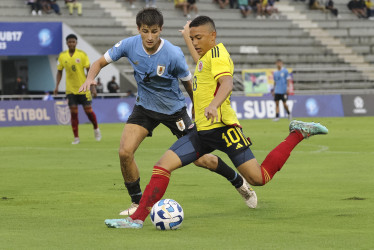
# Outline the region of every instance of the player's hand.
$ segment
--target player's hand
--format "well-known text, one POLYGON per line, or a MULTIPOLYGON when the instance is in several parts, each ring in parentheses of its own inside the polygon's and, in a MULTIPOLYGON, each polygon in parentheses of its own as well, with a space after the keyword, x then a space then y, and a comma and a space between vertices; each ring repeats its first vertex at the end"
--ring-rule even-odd
POLYGON ((213 122, 218 122, 219 120, 217 109, 218 108, 213 107, 210 105, 206 108, 205 109, 205 113, 204 111, 205 116, 209 122, 209 120, 211 120, 211 124, 215 123, 213 122))
POLYGON ((86 80, 79 89, 79 92, 85 92, 89 90, 90 90, 90 86, 93 85, 97 85, 97 84, 95 80, 88 81, 90 80, 86 80))
POLYGON ((272 97, 273 96, 275 96, 274 90, 275 89, 271 90, 272 97))
POLYGON ((181 32, 183 36, 185 36, 189 37, 190 33, 190 29, 189 26, 191 22, 192 21, 187 21, 183 28, 183 30, 179 30, 179 32, 181 32))
POLYGON ((58 94, 58 88, 55 88, 53 92, 55 96, 58 94))

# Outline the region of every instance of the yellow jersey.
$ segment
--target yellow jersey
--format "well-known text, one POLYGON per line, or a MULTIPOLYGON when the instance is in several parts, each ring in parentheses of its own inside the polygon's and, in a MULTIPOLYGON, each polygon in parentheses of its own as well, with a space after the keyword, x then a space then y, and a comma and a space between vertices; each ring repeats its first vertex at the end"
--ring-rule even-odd
POLYGON ((218 79, 223 76, 233 76, 234 68, 230 55, 222 43, 220 43, 214 47, 203 56, 199 60, 196 66, 193 81, 193 99, 195 115, 195 122, 198 131, 204 130, 208 130, 229 125, 240 125, 235 112, 230 105, 230 100, 231 92, 230 94, 217 110, 219 119, 219 122, 214 122, 212 125, 210 119, 209 122, 205 116, 205 110, 214 98, 217 91, 218 91, 220 84, 218 83, 218 79))
POLYGON ((61 52, 58 58, 57 70, 61 70, 66 69, 66 94, 74 94, 76 95, 81 94, 85 94, 88 98, 91 96, 90 91, 83 92, 79 93, 78 91, 81 85, 85 82, 86 78, 86 74, 84 69, 90 67, 90 62, 88 57, 86 53, 82 50, 76 49, 72 57, 70 55, 68 50, 61 52))

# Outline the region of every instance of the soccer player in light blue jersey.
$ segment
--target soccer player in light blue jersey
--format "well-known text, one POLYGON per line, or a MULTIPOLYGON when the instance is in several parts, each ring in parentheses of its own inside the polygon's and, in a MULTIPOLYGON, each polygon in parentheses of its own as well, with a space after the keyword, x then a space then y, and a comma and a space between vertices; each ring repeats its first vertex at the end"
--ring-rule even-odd
POLYGON ((276 116, 274 120, 274 121, 278 121, 279 119, 279 101, 282 100, 284 108, 288 115, 289 120, 293 119, 292 118, 291 113, 287 104, 288 94, 289 94, 290 78, 288 70, 284 67, 283 68, 283 63, 281 59, 278 59, 276 62, 277 72, 276 70, 273 74, 274 84, 274 88, 272 92, 276 106, 276 116))
MULTIPOLYGON (((101 69, 110 63, 124 57, 128 59, 134 70, 134 75, 138 88, 138 93, 135 106, 124 128, 120 143, 119 155, 122 174, 127 189, 132 201, 131 206, 119 214, 124 215, 130 215, 135 212, 142 196, 140 185, 140 176, 138 167, 134 159, 135 152, 143 140, 148 136, 152 136, 152 131, 161 123, 168 127, 174 135, 179 138, 187 134, 188 130, 192 123, 187 113, 185 99, 183 94, 179 87, 179 80, 181 80, 192 101, 193 98, 192 83, 192 77, 180 48, 173 45, 167 40, 160 38, 163 24, 163 16, 157 8, 145 8, 137 14, 136 19, 139 35, 123 39, 106 52, 103 56, 93 63, 88 74, 87 79, 80 89, 82 91, 89 89, 92 84, 96 84, 94 80, 101 69)), ((253 208, 257 206, 257 195, 245 180, 218 157, 210 154, 206 154, 193 163, 198 166, 206 168, 223 176, 235 187, 244 200, 248 207, 253 208)))

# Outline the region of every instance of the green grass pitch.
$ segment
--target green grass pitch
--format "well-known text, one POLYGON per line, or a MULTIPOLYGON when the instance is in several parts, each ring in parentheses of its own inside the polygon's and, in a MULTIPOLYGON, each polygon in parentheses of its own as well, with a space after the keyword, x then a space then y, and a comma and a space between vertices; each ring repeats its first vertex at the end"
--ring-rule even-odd
MULTIPOLYGON (((298 145, 281 171, 265 187, 255 187, 258 197, 258 209, 252 210, 248 209, 237 192, 225 179, 206 170, 190 165, 174 172, 168 189, 164 197, 174 199, 182 205, 186 217, 180 230, 163 232, 154 229, 148 217, 142 230, 110 229, 103 224, 105 218, 120 218, 118 213, 131 203, 124 187, 117 153, 123 124, 100 124, 103 137, 101 142, 94 141, 92 126, 87 124, 79 125, 81 144, 71 146, 72 134, 70 126, 44 126, 0 128, 0 249, 374 249, 374 243, 374 142, 374 117, 358 118, 315 118, 329 128, 329 135, 312 137, 298 145)), ((268 152, 288 135, 288 121, 284 119, 276 123, 269 120, 248 120, 242 121, 245 134, 253 140, 252 149, 258 161, 262 162, 268 152)), ((140 168, 142 190, 149 181, 153 165, 175 139, 164 126, 159 126, 151 139, 147 138, 136 153, 136 160, 140 168)), ((226 156, 217 152, 227 162, 231 164, 226 156)))

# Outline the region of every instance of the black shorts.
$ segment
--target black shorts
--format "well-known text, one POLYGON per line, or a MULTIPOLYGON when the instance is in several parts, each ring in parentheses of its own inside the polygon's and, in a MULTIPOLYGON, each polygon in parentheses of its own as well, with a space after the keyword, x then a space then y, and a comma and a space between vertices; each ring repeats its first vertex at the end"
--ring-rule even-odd
POLYGON ((68 105, 69 107, 74 106, 78 106, 78 104, 80 104, 84 106, 90 106, 92 102, 91 100, 88 100, 86 95, 85 94, 77 95, 73 94, 69 94, 66 96, 68 100, 68 105))
POLYGON ((204 131, 197 131, 195 127, 189 130, 189 133, 185 136, 181 138, 170 147, 170 150, 176 153, 182 162, 183 166, 195 161, 203 155, 211 152, 217 149, 227 154, 235 166, 238 167, 245 162, 254 158, 253 154, 249 147, 251 143, 249 139, 245 137, 240 127, 233 127, 225 126, 225 127, 204 131))
POLYGON ((288 95, 286 94, 275 94, 274 97, 274 101, 276 101, 283 100, 281 101, 286 102, 288 98, 288 95))
POLYGON ((179 138, 187 134, 188 129, 192 123, 190 118, 188 115, 185 107, 181 110, 171 115, 164 114, 149 110, 148 110, 143 107, 139 105, 135 105, 133 110, 127 121, 128 124, 136 124, 143 127, 147 129, 149 133, 148 136, 152 136, 153 130, 161 123, 168 127, 173 134, 179 138))

